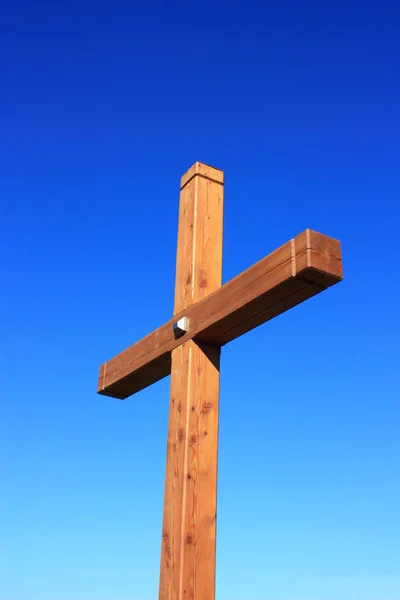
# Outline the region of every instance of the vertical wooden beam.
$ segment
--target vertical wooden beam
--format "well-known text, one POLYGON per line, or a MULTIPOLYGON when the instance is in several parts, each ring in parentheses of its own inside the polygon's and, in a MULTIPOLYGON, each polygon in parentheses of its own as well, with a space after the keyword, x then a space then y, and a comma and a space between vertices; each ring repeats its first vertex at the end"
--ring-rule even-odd
MULTIPOLYGON (((210 346, 197 344, 191 339, 172 351, 171 381, 162 543, 159 600, 213 600, 215 595, 216 520, 219 375, 220 349, 210 346)), ((223 176, 223 172, 197 162, 182 178, 181 183, 174 314, 180 312, 220 287, 222 278, 223 176)))

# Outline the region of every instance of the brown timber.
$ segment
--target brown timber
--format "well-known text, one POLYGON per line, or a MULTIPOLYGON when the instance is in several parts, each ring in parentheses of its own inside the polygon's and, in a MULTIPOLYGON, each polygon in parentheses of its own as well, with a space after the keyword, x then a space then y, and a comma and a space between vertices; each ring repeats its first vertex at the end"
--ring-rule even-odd
MULTIPOLYGON (((191 340, 219 347, 280 314, 342 280, 342 263, 340 241, 308 229, 297 236, 221 287, 216 286, 217 279, 210 279, 211 258, 206 258, 208 239, 207 233, 199 233, 204 248, 194 256, 188 252, 177 263, 177 283, 175 301, 175 317, 141 340, 102 365, 99 372, 98 393, 123 399, 159 380, 171 373, 171 354, 178 347, 191 340), (182 338, 174 339, 173 323, 183 315, 189 318, 189 330, 182 338), (196 281, 190 280, 193 259, 196 265, 196 281), (192 288, 198 290, 200 297, 190 296, 192 288), (178 288, 178 280, 184 282, 183 287, 178 288), (203 266, 197 261, 205 261, 203 266)), ((182 179, 192 190, 197 181, 201 191, 204 186, 218 185, 223 189, 212 177, 221 177, 221 172, 197 163, 182 179), (214 176, 207 179, 205 169, 214 176)), ((220 273, 221 256, 216 252, 213 257, 217 266, 214 273, 220 273)), ((217 220, 213 227, 221 228, 221 243, 222 239, 222 221, 217 220)), ((178 237, 180 243, 183 235, 180 227, 178 237)), ((180 219, 186 219, 189 215, 180 213, 180 219)), ((205 232, 209 225, 204 219, 205 232)))
MULTIPOLYGON (((159 600, 213 600, 215 595, 216 504, 217 498, 217 473, 219 370, 220 347, 198 343, 189 337, 169 351, 168 362, 171 366, 171 380, 164 507, 162 538, 159 600)), ((181 186, 175 292, 175 315, 187 310, 195 303, 203 302, 206 297, 221 286, 222 267, 223 176, 222 172, 197 162, 182 179, 181 186)))

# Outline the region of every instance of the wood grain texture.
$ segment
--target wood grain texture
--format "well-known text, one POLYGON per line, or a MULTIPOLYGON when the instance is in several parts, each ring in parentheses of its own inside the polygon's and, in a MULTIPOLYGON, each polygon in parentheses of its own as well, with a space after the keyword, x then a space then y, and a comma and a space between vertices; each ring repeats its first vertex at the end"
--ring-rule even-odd
POLYGON ((183 189, 188 182, 196 175, 203 177, 209 180, 222 184, 224 183, 224 175, 222 171, 213 167, 200 162, 196 162, 181 178, 181 189, 183 189))
MULTIPOLYGON (((191 339, 217 346, 221 346, 337 283, 343 279, 340 241, 308 229, 297 236, 209 295, 204 295, 204 288, 200 288, 199 301, 186 290, 178 292, 179 302, 186 303, 192 298, 195 303, 180 311, 177 296, 175 300, 176 316, 159 328, 100 367, 98 393, 124 399, 171 373, 171 354, 174 349, 191 339), (172 327, 175 320, 183 315, 189 317, 189 331, 181 338, 175 339, 172 327)), ((188 262, 185 270, 181 269, 179 277, 188 271, 188 262)), ((201 277, 201 265, 196 276, 201 277)))
POLYGON ((182 177, 179 214, 174 313, 178 314, 189 306, 201 300, 221 286, 222 278, 222 241, 223 219, 223 176, 222 172, 201 163, 195 163, 186 175, 182 177))
MULTIPOLYGON (((162 542, 159 596, 159 600, 214 600, 215 586, 216 511, 219 378, 220 347, 197 344, 192 338, 171 350, 171 382, 162 542)), ((221 286, 222 264, 222 238, 223 198, 222 175, 219 171, 220 182, 212 168, 197 162, 182 179, 179 218, 175 297, 175 314, 188 309, 193 303, 200 302, 221 286)))

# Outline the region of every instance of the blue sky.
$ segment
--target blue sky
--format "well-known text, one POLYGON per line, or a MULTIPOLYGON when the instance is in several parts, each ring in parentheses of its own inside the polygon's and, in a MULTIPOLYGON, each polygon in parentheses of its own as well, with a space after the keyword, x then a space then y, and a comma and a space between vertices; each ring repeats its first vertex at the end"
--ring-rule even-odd
POLYGON ((398 278, 400 87, 399 6, 389 2, 226 2, 191 4, 69 1, 36 3, 15 1, 1 4, 0 33, 0 194, 2 201, 2 417, 0 421, 1 496, 0 597, 4 600, 148 600, 157 598, 169 387, 168 378, 124 402, 96 395, 98 365, 167 320, 172 313, 180 177, 197 159, 225 170, 224 282, 309 226, 342 241, 345 281, 229 345, 222 355, 219 469, 217 599, 222 600, 396 600, 400 597, 399 372, 398 278))

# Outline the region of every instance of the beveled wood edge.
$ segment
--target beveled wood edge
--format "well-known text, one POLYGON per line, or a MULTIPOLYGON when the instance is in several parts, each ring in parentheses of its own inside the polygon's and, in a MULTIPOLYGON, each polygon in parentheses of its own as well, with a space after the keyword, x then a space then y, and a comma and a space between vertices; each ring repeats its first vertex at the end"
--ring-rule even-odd
POLYGON ((194 177, 198 176, 213 181, 222 185, 224 184, 224 172, 217 168, 198 161, 192 165, 186 173, 182 176, 181 180, 180 189, 182 190, 194 177))

